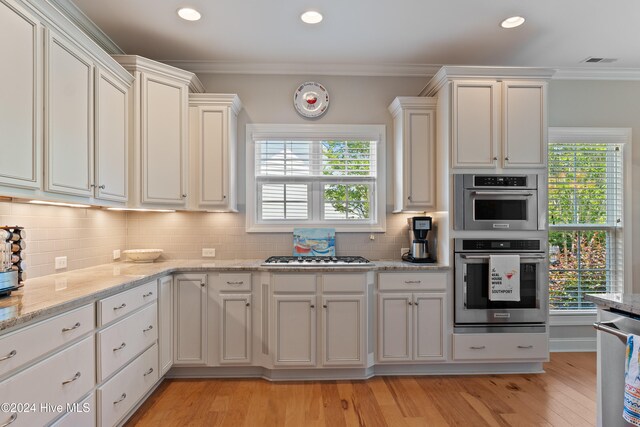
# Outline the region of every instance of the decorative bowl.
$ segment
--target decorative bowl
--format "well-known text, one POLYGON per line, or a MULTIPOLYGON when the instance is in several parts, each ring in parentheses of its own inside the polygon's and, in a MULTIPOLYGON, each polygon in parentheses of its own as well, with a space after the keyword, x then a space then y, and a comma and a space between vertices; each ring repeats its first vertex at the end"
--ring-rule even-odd
POLYGON ((134 262, 141 262, 149 263, 153 262, 163 253, 163 249, 134 249, 122 251, 124 255, 125 253, 129 259, 134 262))

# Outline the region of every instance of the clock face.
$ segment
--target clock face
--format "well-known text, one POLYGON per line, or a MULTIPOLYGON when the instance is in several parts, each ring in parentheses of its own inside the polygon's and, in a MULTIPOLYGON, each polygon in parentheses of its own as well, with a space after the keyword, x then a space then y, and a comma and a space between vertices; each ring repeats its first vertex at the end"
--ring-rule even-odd
POLYGON ((294 94, 294 105, 299 114, 307 118, 319 117, 325 113, 329 105, 329 95, 326 89, 321 84, 314 82, 305 82, 298 87, 294 94))

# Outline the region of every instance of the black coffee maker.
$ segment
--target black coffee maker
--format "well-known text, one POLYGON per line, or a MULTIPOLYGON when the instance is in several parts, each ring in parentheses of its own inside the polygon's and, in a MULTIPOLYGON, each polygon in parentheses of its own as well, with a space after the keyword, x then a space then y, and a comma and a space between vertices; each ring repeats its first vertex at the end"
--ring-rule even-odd
POLYGON ((430 256, 428 248, 428 242, 427 237, 429 232, 432 228, 432 218, 428 216, 423 216, 419 217, 412 217, 408 219, 409 225, 410 247, 410 251, 402 256, 403 261, 415 263, 432 263, 436 260, 430 256))

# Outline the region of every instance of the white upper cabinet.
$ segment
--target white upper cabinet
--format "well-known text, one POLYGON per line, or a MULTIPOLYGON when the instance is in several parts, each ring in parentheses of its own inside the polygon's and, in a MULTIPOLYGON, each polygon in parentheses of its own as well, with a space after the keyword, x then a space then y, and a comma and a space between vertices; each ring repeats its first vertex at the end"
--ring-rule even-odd
POLYGON ((45 148, 46 160, 45 189, 51 192, 90 197, 92 194, 93 184, 93 114, 94 66, 90 57, 66 38, 51 30, 47 30, 45 50, 45 113, 46 117, 45 148))
POLYGON ((135 83, 129 99, 129 105, 131 121, 131 141, 129 178, 130 184, 129 207, 158 207, 183 208, 187 207, 188 185, 188 95, 190 86, 195 90, 201 90, 201 86, 194 74, 138 56, 116 55, 115 59, 135 77, 135 83))
POLYGON ((472 81, 464 81, 452 82, 452 168, 541 168, 546 166, 547 125, 546 110, 546 81, 498 81, 494 80, 472 81))
POLYGON ((237 116, 242 107, 238 96, 233 94, 191 94, 189 98, 190 142, 190 171, 191 177, 190 186, 191 190, 190 203, 190 209, 210 209, 237 212, 236 191, 236 156, 237 134, 237 116))
POLYGON ((436 123, 435 119, 437 99, 422 97, 397 97, 388 108, 394 119, 394 188, 395 192, 394 201, 394 212, 409 211, 421 211, 435 207, 435 193, 436 167, 435 154, 436 132, 436 123))
POLYGON ((492 168, 497 165, 497 153, 499 138, 499 83, 495 81, 453 81, 452 118, 452 150, 453 167, 458 168, 468 167, 477 168, 483 167, 492 168))
POLYGON ((0 184, 30 188, 41 188, 42 95, 42 28, 37 18, 10 0, 0 0, 0 27, 5 36, 0 37, 0 54, 5 62, 5 66, 0 66, 0 91, 2 98, 0 105, 0 127, 2 134, 0 141, 0 150, 3 154, 0 158, 0 184))
POLYGON ((502 151, 503 155, 502 164, 504 168, 546 167, 547 127, 547 111, 546 107, 547 91, 547 83, 539 81, 502 81, 502 151))
POLYGON ((96 198, 126 203, 128 191, 127 185, 128 135, 128 85, 113 74, 99 67, 96 71, 96 90, 95 157, 96 177, 95 182, 96 198))

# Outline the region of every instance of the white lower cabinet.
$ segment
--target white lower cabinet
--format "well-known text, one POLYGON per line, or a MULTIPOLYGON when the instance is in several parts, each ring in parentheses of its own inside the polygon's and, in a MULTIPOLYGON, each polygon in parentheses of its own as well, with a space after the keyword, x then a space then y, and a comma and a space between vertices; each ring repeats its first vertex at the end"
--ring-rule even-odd
POLYGON ((321 366, 365 366, 367 359, 367 299, 365 291, 368 277, 366 273, 326 274, 311 274, 273 275, 273 301, 274 367, 315 367, 319 356, 321 366), (315 286, 318 282, 322 285, 319 289, 315 286), (294 293, 296 289, 301 292, 294 293), (320 300, 322 305, 317 305, 320 300))
POLYGON ((58 405, 62 405, 66 410, 66 405, 77 401, 92 390, 95 385, 95 364, 94 337, 92 335, 11 377, 0 384, 0 402, 29 403, 28 410, 4 412, 0 413, 0 425, 23 426, 45 425, 61 414, 53 408, 58 405))
POLYGON ((174 365, 205 365, 207 360, 207 332, 208 328, 207 319, 208 296, 207 287, 207 274, 179 274, 174 277, 174 365))
POLYGON ((367 309, 365 295, 325 295, 322 299, 322 364, 326 366, 335 365, 363 365, 366 360, 365 344, 366 316, 367 309))
POLYGON ((316 366, 316 295, 277 295, 273 296, 275 325, 275 343, 274 366, 316 366))
POLYGON ((98 372, 98 381, 103 381, 119 368, 127 363, 134 357, 152 344, 156 342, 158 336, 157 319, 157 303, 155 302, 143 309, 102 330, 97 334, 98 372))
POLYGON ((99 409, 98 418, 102 427, 116 425, 156 383, 158 379, 158 346, 155 344, 142 354, 104 384, 98 388, 98 395, 99 409))
POLYGON ((160 371, 159 375, 163 375, 170 369, 173 364, 173 307, 173 279, 171 275, 158 279, 158 317, 159 367, 160 371))
POLYGON ((92 427, 96 425, 96 397, 95 392, 93 392, 82 400, 71 405, 67 408, 67 414, 53 424, 52 427, 92 427))
POLYGON ((247 364, 251 362, 252 346, 252 313, 251 294, 220 294, 220 322, 219 329, 220 351, 220 364, 247 364))
POLYGON ((447 296, 445 291, 447 282, 446 274, 414 273, 380 273, 379 278, 379 286, 377 319, 378 327, 377 342, 378 351, 377 358, 380 362, 440 361, 447 359, 445 337, 447 296), (397 290, 404 290, 404 292, 393 292, 397 290))
POLYGON ((548 344, 548 333, 491 333, 487 334, 453 334, 453 356, 454 360, 476 360, 495 361, 532 359, 543 360, 547 360, 549 355, 548 344))

